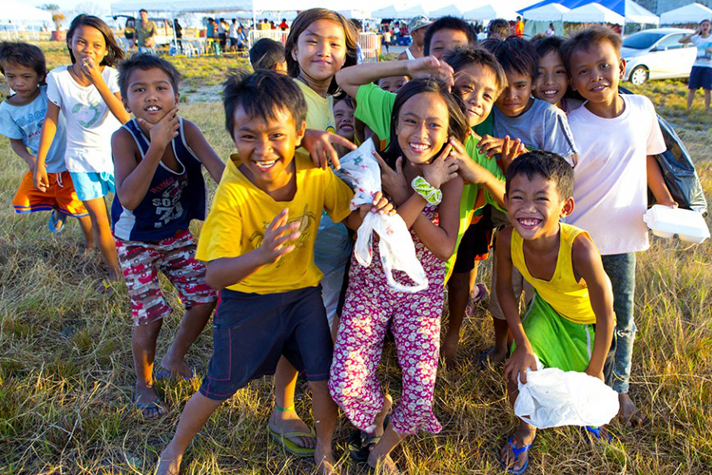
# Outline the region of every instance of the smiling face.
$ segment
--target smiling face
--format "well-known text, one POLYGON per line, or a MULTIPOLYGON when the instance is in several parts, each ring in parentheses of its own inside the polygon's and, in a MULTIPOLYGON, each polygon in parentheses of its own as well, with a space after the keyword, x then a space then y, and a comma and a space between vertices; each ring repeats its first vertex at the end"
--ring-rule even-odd
POLYGON ((101 63, 104 58, 108 53, 106 42, 102 33, 97 29, 87 25, 81 25, 76 28, 73 35, 69 40, 69 46, 73 54, 76 63, 81 64, 84 59, 88 58, 92 59, 97 66, 101 63))
POLYGON ((438 154, 448 139, 449 112, 446 103, 436 92, 424 92, 413 96, 405 102, 398 113, 396 129, 397 140, 405 158, 414 164, 426 164, 438 154))
POLYGON ((588 49, 578 49, 571 54, 570 64, 571 86, 591 103, 604 106, 614 104, 618 97, 618 84, 625 71, 625 60, 621 59, 613 45, 607 41, 601 41, 590 45, 588 49))
POLYGON ((137 68, 129 74, 127 93, 124 102, 126 109, 137 117, 143 119, 152 124, 157 123, 171 110, 175 107, 179 99, 179 94, 174 90, 169 76, 161 68, 152 68, 145 70, 137 68))
POLYGON ((354 135, 354 109, 350 106, 346 100, 340 100, 334 107, 333 111, 335 122, 336 133, 341 136, 349 140, 353 141, 354 135))
POLYGON ((499 94, 499 89, 495 72, 489 67, 478 64, 470 64, 457 70, 454 76, 454 92, 460 96, 466 106, 466 113, 470 127, 480 124, 487 118, 499 94))
POLYGON ((312 23, 300 34, 292 56, 299 64, 300 74, 308 77, 315 81, 323 81, 330 80, 343 65, 346 57, 346 46, 344 30, 341 24, 330 20, 320 19, 312 23))
POLYGON ((518 174, 512 178, 509 187, 509 191, 505 197, 505 203, 507 207, 510 222, 523 239, 528 240, 549 237, 556 234, 559 228, 559 219, 570 215, 573 210, 573 198, 563 199, 559 195, 556 188, 556 183, 552 180, 546 179, 542 174, 534 174, 531 180, 524 174, 518 174))
POLYGON ((499 96, 496 102, 498 108, 506 117, 516 117, 527 111, 533 102, 531 95, 533 86, 530 74, 524 74, 511 70, 507 70, 506 73, 508 84, 499 96))
POLYGON ((294 172, 292 164, 296 147, 303 137, 306 126, 303 122, 298 129, 290 111, 282 109, 275 111, 275 117, 266 121, 259 117, 248 115, 241 105, 235 109, 234 118, 233 139, 242 163, 240 170, 251 182, 264 191, 269 191, 281 188, 287 184, 294 172))
POLYGON ((39 91, 38 87, 40 82, 43 78, 36 72, 34 68, 14 63, 7 62, 3 65, 4 75, 9 87, 16 93, 12 102, 17 103, 25 103, 32 100, 38 95, 39 91))
POLYGON ((555 105, 560 104, 561 100, 564 96, 568 88, 569 80, 566 68, 560 54, 556 50, 551 50, 539 59, 536 78, 534 82, 534 89, 533 93, 535 97, 555 105))
POLYGON ((433 34, 430 40, 430 55, 434 56, 439 59, 448 53, 460 47, 464 47, 468 45, 469 39, 465 31, 446 28, 437 31, 433 34))

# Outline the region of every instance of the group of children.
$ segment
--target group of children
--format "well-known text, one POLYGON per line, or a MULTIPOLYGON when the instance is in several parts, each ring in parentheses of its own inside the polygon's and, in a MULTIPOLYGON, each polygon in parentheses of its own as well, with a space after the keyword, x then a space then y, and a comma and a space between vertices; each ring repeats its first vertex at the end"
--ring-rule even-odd
MULTIPOLYGON (((161 270, 176 288, 187 312, 156 376, 194 377, 183 357, 213 314, 214 352, 199 391, 187 402, 173 438, 161 455, 156 473, 177 474, 187 445, 221 403, 255 378, 275 373, 275 406, 267 426, 271 436, 293 454, 313 457, 321 473, 339 473, 331 445, 339 406, 356 429, 348 444, 352 457, 388 474, 397 470, 390 454, 409 434, 442 430, 432 406, 440 349, 440 327, 448 285, 450 322, 441 353, 448 363, 455 361, 461 325, 470 298, 486 293, 485 285, 474 285, 477 261, 486 258, 494 230, 496 246, 490 308, 494 318, 495 345, 485 358, 503 362, 512 402, 538 356, 543 366, 582 372, 604 380, 620 394, 622 419, 633 421, 640 414, 628 396, 634 327, 635 253, 649 247, 643 218, 649 187, 658 203, 675 206, 652 156, 666 149, 651 102, 642 96, 620 95, 617 86, 625 68, 619 35, 605 28, 589 28, 570 38, 490 39, 478 47, 473 29, 462 20, 446 16, 430 24, 424 36, 423 58, 357 65, 356 31, 342 15, 322 8, 303 11, 293 22, 285 47, 261 39, 250 56, 257 72, 229 77, 222 92, 226 127, 237 149, 224 165, 195 124, 178 115, 179 73, 168 61, 143 53, 125 60, 108 27, 97 17, 81 15, 73 20, 66 38, 73 64, 46 73, 43 53, 35 46, 6 42, 0 51, 0 67, 14 93, 0 107, 0 129, 30 169, 12 202, 18 212, 53 210, 49 229, 61 230, 64 215, 79 217, 88 247, 99 246, 113 281, 123 274, 132 307, 134 364, 137 378, 134 405, 149 419, 166 411, 153 386, 156 342, 164 317, 173 312, 161 294, 157 273, 161 270), (416 254, 428 277, 427 289, 409 295, 390 288, 374 245, 375 264, 364 268, 351 255, 353 235, 367 213, 398 214, 410 231, 416 254), (370 204, 352 207, 353 191, 333 173, 339 157, 369 138, 375 142, 383 189, 370 204), (402 396, 397 402, 379 386, 377 372, 387 332, 392 333, 403 374, 402 396), (309 428, 294 410, 294 393, 299 371, 305 375, 311 390, 315 429, 309 428), (218 185, 209 215, 202 166, 218 185), (205 220, 197 246, 188 228, 192 219, 205 220), (103 197, 115 191, 110 221, 103 197), (520 317, 522 293, 528 309, 520 317)), ((500 452, 501 464, 511 473, 524 473, 536 429, 522 421, 500 452)), ((596 437, 606 439, 605 429, 589 428, 596 437)), ((406 275, 395 271, 395 280, 406 284, 406 275)))

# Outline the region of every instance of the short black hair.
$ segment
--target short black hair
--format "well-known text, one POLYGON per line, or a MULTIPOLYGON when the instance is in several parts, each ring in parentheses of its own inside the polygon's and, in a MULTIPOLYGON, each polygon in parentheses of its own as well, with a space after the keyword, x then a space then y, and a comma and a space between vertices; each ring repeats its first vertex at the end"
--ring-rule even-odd
POLYGON ((148 13, 146 9, 140 9, 139 12, 139 14, 144 12, 147 13, 148 13))
POLYGON ((502 91, 507 85, 507 80, 505 72, 493 54, 483 48, 475 47, 470 47, 466 48, 459 48, 445 55, 443 60, 452 67, 455 73, 467 66, 474 64, 490 68, 494 73, 497 83, 498 91, 502 91))
POLYGON ((553 51, 561 54, 560 50, 563 43, 564 43, 565 39, 559 36, 549 36, 537 34, 530 40, 540 57, 540 58, 544 56, 553 51))
POLYGON ((120 63, 118 67, 119 75, 118 81, 122 97, 126 99, 131 74, 138 69, 142 70, 159 69, 163 71, 168 77, 175 93, 179 93, 179 84, 181 79, 181 75, 174 65, 168 61, 157 56, 145 53, 140 53, 134 55, 120 63))
POLYGON ((615 32, 611 29, 605 26, 592 26, 577 33, 562 44, 560 52, 566 68, 570 71, 570 63, 572 55, 576 52, 582 50, 587 51, 594 44, 605 42, 609 42, 614 48, 620 60, 621 54, 622 39, 619 34, 615 32))
POLYGON ((477 44, 477 36, 472 26, 462 19, 451 16, 444 16, 430 24, 427 29, 424 36, 424 55, 427 56, 430 54, 430 43, 435 33, 440 30, 445 29, 457 30, 465 33, 468 39, 468 45, 473 46, 477 44))
POLYGON ((494 54, 498 61, 506 72, 516 72, 523 75, 529 75, 533 81, 536 77, 538 69, 539 56, 535 48, 530 42, 516 36, 512 35, 503 40, 491 38, 483 41, 482 46, 494 54))
POLYGON ((275 119, 277 111, 290 111, 298 131, 306 120, 307 110, 306 101, 299 87, 291 77, 271 70, 260 70, 251 74, 245 71, 239 72, 232 76, 224 83, 223 92, 223 102, 225 114, 225 126, 231 137, 234 130, 234 115, 237 108, 241 106, 249 116, 256 117, 266 121, 275 119))
POLYGON ((250 62, 254 70, 263 69, 272 70, 277 65, 285 62, 285 49, 282 43, 269 38, 262 38, 253 44, 249 51, 249 56, 250 62))
POLYGON ((510 25, 508 21, 504 19, 499 18, 490 21, 487 31, 487 38, 490 38, 495 33, 505 38, 510 35, 511 30, 510 25))
POLYGON ((565 200, 573 197, 574 180, 573 169, 569 163, 559 155, 551 152, 538 150, 534 150, 520 156, 511 163, 507 169, 506 174, 506 192, 508 195, 511 182, 515 176, 526 175, 529 180, 532 180, 535 175, 539 175, 543 177, 547 180, 551 180, 555 182, 557 192, 560 199, 565 200))
POLYGON ((42 50, 37 46, 22 42, 0 42, 0 71, 4 76, 5 72, 4 67, 9 64, 15 64, 33 69, 38 75, 41 83, 43 84, 47 73, 45 56, 42 50))

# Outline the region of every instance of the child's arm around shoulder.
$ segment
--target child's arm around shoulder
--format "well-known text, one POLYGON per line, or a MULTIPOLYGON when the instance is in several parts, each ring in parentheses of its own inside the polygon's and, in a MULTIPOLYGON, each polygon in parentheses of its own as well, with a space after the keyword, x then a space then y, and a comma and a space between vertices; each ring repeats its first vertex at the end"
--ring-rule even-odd
POLYGON ((183 127, 185 139, 188 146, 195 154, 202 163, 216 183, 219 183, 226 165, 219 157, 208 143, 201 131, 196 125, 183 117, 183 127))
POLYGON ((137 160, 138 149, 130 132, 123 127, 119 128, 112 136, 111 144, 114 167, 116 193, 123 207, 130 210, 135 209, 141 202, 147 193, 156 170, 160 163, 167 147, 178 134, 179 120, 176 107, 150 128, 150 146, 143 159, 137 160))
POLYGON ((498 233, 496 245, 497 269, 496 294, 514 340, 516 347, 510 358, 505 364, 504 373, 505 378, 516 384, 518 375, 522 383, 526 383, 526 369, 536 371, 536 361, 534 353, 523 327, 519 312, 519 306, 515 298, 512 283, 512 275, 513 263, 511 255, 511 241, 512 233, 516 232, 511 226, 498 233))
POLYGON ((613 295, 610 281, 603 267, 601 257, 596 247, 587 234, 579 234, 573 242, 572 251, 573 268, 575 277, 585 281, 588 288, 591 305, 596 318, 595 340, 589 364, 585 372, 590 375, 603 380, 603 367, 611 344, 615 322, 615 317, 613 307, 613 295))

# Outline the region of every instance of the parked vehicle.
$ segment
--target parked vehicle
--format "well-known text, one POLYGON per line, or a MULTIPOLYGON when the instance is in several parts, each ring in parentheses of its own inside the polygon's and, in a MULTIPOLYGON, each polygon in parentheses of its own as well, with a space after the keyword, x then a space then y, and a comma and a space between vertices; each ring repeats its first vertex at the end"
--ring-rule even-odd
POLYGON ((659 28, 641 31, 624 38, 621 53, 622 58, 626 60, 626 71, 624 79, 636 85, 641 85, 649 80, 675 78, 688 78, 698 50, 691 44, 680 44, 679 40, 685 36, 694 33, 694 30, 675 28, 659 28))

